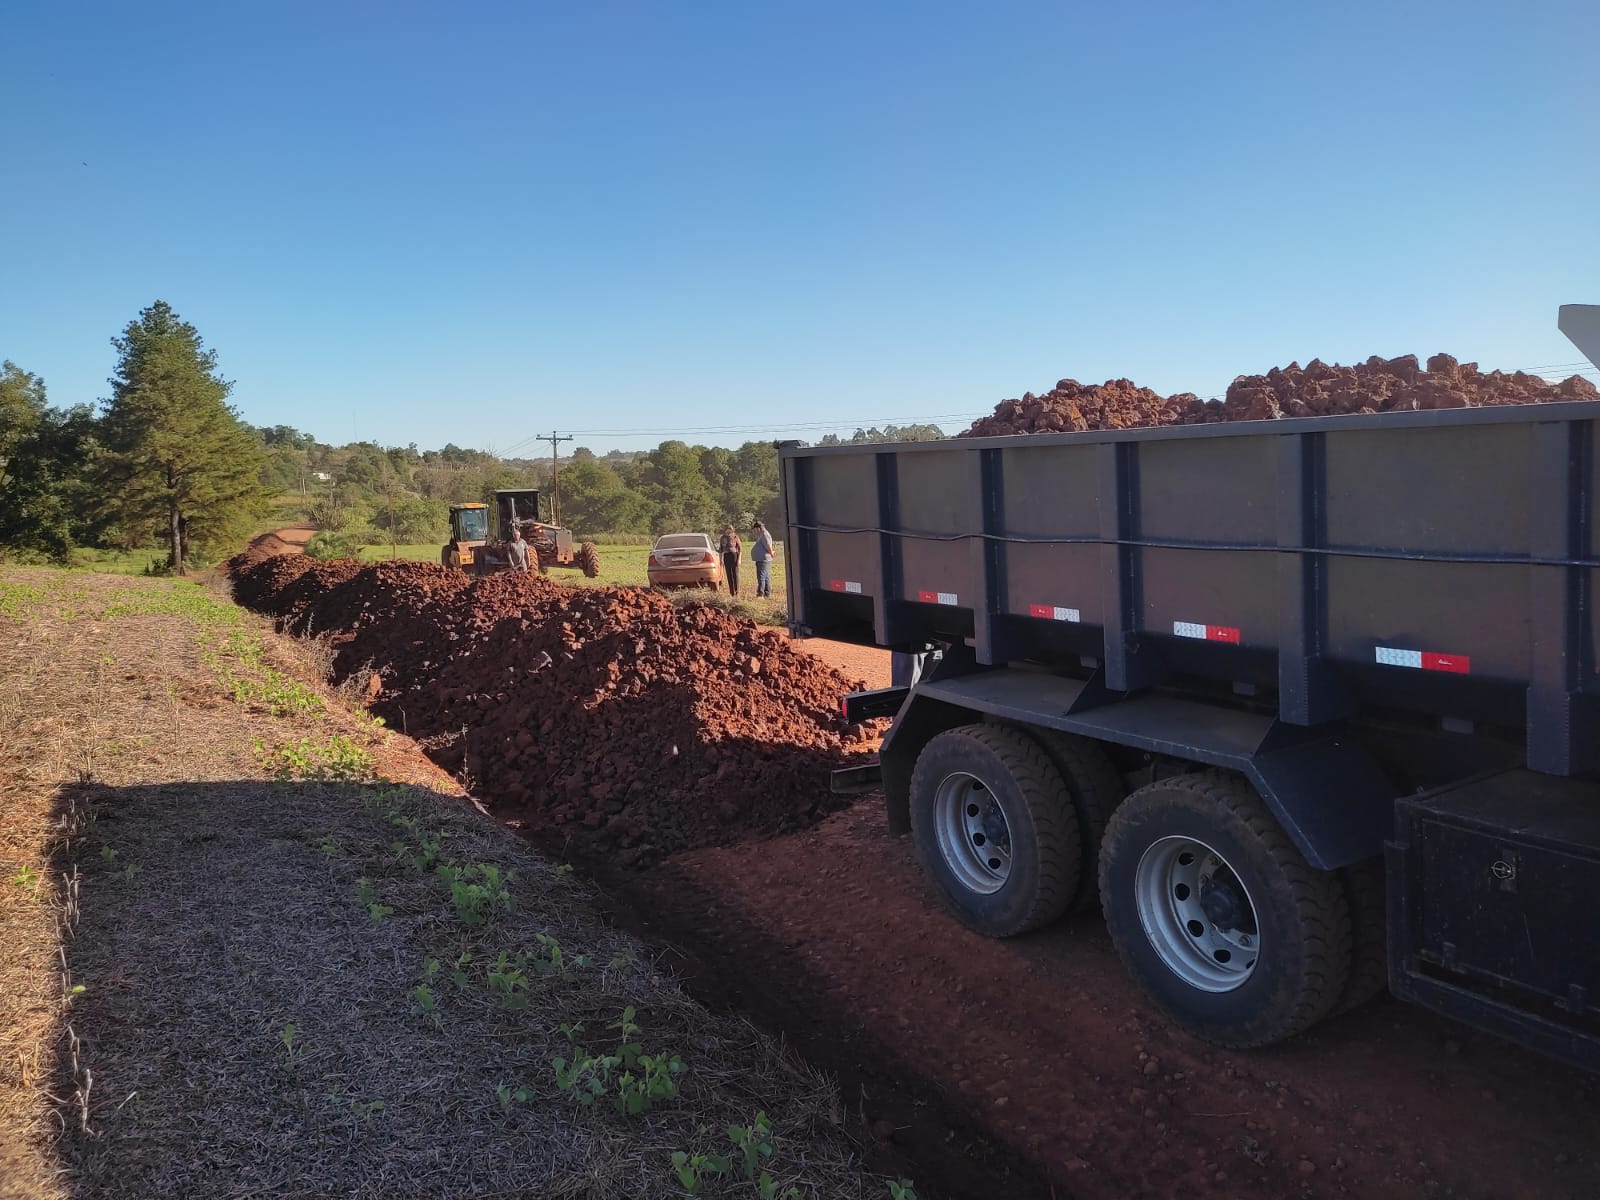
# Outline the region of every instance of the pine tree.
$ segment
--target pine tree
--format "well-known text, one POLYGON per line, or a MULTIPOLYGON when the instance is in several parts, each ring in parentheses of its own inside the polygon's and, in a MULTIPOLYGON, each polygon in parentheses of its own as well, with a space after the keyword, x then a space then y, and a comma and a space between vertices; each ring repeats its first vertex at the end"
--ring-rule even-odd
POLYGON ((169 566, 174 573, 182 575, 194 548, 217 548, 243 536, 263 502, 260 442, 225 401, 233 385, 218 376, 215 351, 207 350, 194 326, 180 320, 167 303, 159 301, 142 311, 112 343, 120 357, 103 420, 107 495, 120 518, 129 528, 160 528, 169 548, 169 566))

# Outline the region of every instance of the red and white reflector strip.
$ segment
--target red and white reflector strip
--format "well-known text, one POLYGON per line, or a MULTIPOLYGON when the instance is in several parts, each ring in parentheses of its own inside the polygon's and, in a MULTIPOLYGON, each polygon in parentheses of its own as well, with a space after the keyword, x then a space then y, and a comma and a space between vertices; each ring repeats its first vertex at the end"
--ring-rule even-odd
POLYGON ((1241 640, 1240 630, 1235 627, 1230 627, 1175 621, 1173 625, 1173 632, 1176 636, 1200 640, 1239 644, 1241 640))
POLYGON ((1376 663, 1384 665, 1450 673, 1470 674, 1470 655, 1450 655, 1380 646, 1376 648, 1376 663))
POLYGON ((862 584, 857 581, 836 579, 830 581, 829 588, 833 591, 854 594, 861 594, 863 590, 862 584))
POLYGON ((1030 616, 1035 618, 1076 623, 1082 622, 1080 609, 1048 605, 1030 605, 1030 616))
POLYGON ((919 603, 936 604, 951 606, 957 606, 959 602, 957 593, 930 591, 919 591, 918 596, 919 603))

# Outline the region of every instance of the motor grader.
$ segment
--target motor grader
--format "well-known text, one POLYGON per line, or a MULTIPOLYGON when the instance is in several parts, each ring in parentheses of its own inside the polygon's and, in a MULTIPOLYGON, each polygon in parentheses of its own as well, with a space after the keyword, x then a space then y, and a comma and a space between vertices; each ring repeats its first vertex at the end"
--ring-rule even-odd
POLYGON ((552 566, 581 570, 586 577, 595 578, 600 570, 598 551, 592 542, 582 542, 575 550, 571 531, 542 518, 538 489, 498 489, 494 494, 495 536, 490 537, 491 506, 480 502, 456 504, 450 507, 451 539, 441 550, 442 566, 469 570, 476 575, 487 575, 511 569, 509 545, 513 529, 520 528, 530 551, 530 565, 536 562, 539 573, 546 574, 552 566))

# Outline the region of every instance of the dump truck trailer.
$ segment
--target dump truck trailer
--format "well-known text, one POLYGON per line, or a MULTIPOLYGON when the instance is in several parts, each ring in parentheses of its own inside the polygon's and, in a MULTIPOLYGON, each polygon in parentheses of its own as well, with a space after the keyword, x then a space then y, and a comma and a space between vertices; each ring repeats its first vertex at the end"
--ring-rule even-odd
POLYGON ((846 717, 894 716, 877 763, 836 774, 838 791, 882 787, 892 830, 912 834, 925 873, 956 917, 990 936, 1022 934, 1072 910, 1099 906, 1126 970, 1176 1024, 1231 1048, 1270 1045, 1389 987, 1398 996, 1592 1070, 1600 1070, 1600 628, 1600 405, 1570 403, 905 444, 781 449, 791 632, 918 654, 942 651, 915 684, 842 698, 846 717))

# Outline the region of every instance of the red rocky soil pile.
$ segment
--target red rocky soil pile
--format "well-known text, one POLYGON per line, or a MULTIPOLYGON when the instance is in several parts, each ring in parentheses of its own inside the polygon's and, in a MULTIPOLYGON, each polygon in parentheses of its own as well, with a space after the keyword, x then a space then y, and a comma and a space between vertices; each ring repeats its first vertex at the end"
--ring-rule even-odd
POLYGON ((1065 378, 1043 397, 1026 392, 1022 398, 1003 400, 992 415, 980 418, 960 436, 985 436, 1005 434, 1075 432, 1183 424, 1199 399, 1189 392, 1165 398, 1126 379, 1111 380, 1102 385, 1085 385, 1065 378))
POLYGON ((1121 379, 1090 387, 1062 379, 1051 392, 1002 401, 993 414, 979 419, 962 436, 1046 433, 1333 415, 1600 399, 1596 385, 1577 375, 1555 384, 1525 373, 1481 372, 1475 363, 1461 363, 1448 354, 1436 354, 1421 368, 1413 354, 1388 360, 1376 356, 1354 366, 1329 365, 1315 359, 1303 368, 1297 364, 1235 379, 1222 400, 1201 401, 1191 392, 1165 397, 1121 379))
POLYGON ((503 574, 480 580, 430 564, 320 561, 287 556, 249 563, 231 565, 238 601, 277 617, 292 633, 330 633, 337 647, 335 675, 376 672, 374 711, 424 745, 441 766, 465 773, 505 818, 630 866, 684 849, 725 844, 807 826, 838 807, 827 777, 868 734, 842 725, 836 698, 862 684, 845 679, 774 632, 702 604, 678 609, 659 593, 635 589, 569 587, 532 575, 503 574))

